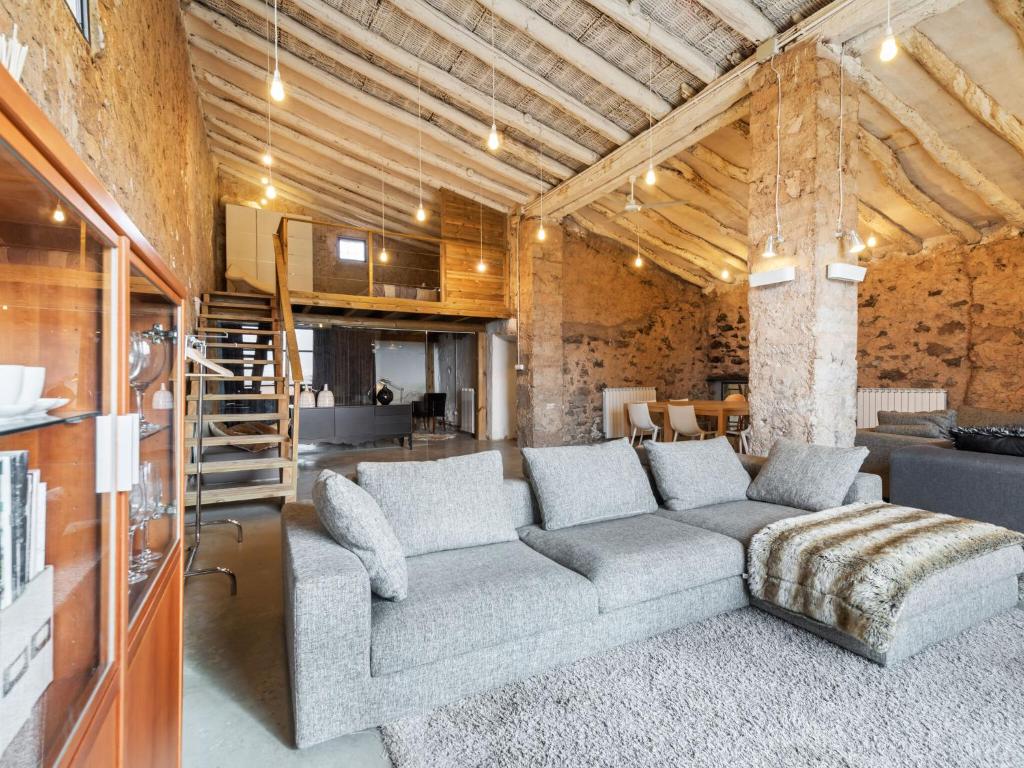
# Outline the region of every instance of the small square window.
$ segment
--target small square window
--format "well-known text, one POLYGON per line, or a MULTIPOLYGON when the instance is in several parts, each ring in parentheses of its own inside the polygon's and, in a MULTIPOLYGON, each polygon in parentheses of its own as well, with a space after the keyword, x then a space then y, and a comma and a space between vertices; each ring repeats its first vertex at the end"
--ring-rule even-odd
POLYGON ((90 38, 89 19, 89 0, 65 0, 68 6, 74 16, 76 23, 87 40, 90 38))
POLYGON ((353 238, 339 237, 337 243, 338 259, 345 261, 366 262, 367 258, 367 245, 365 240, 353 238))

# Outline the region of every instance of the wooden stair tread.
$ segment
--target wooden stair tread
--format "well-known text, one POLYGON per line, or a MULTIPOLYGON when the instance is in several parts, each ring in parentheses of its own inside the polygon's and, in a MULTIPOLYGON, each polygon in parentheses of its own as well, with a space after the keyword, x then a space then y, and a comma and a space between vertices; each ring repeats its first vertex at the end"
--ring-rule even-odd
MULTIPOLYGON (((237 471, 241 471, 265 469, 282 469, 291 467, 293 463, 290 459, 274 458, 254 458, 215 461, 207 460, 203 462, 202 467, 203 475, 237 471)), ((186 469, 186 474, 193 475, 197 472, 196 464, 187 464, 186 469)))
MULTIPOLYGON (((251 484, 236 487, 232 486, 220 488, 214 487, 207 487, 203 489, 203 504, 286 497, 292 496, 295 492, 294 488, 289 484, 279 483, 271 484, 251 484)), ((196 494, 193 490, 185 494, 185 506, 195 506, 196 494)))
POLYGON ((220 333, 246 335, 280 335, 284 331, 279 331, 260 329, 216 327, 201 326, 197 329, 201 333, 220 333))
POLYGON ((235 308, 248 310, 255 309, 263 311, 272 311, 274 306, 270 302, 256 303, 254 302, 236 301, 221 299, 213 299, 203 302, 205 307, 222 308, 235 308))
POLYGON ((206 342, 207 348, 239 349, 264 350, 273 350, 278 348, 278 345, 268 344, 262 344, 255 342, 206 342))
MULTIPOLYGON (((243 392, 239 394, 203 394, 203 401, 208 402, 211 400, 287 400, 292 396, 281 392, 243 392)), ((184 398, 190 402, 199 402, 199 394, 191 394, 184 398)))
POLYGON ((279 362, 271 358, 212 358, 206 358, 211 362, 223 365, 273 365, 279 362))
MULTIPOLYGON (((279 412, 275 413, 268 413, 204 414, 203 419, 204 423, 216 422, 216 423, 250 421, 285 421, 290 420, 290 414, 287 412, 279 412)), ((185 421, 189 423, 195 423, 197 419, 195 414, 190 414, 185 417, 185 421)))
POLYGON ((236 298, 253 298, 257 299, 270 300, 275 298, 275 296, 269 294, 237 292, 233 291, 218 291, 213 291, 205 292, 204 296, 219 296, 236 298))
MULTIPOLYGON (((284 381, 286 377, 278 376, 263 376, 233 375, 229 376, 212 373, 203 377, 203 380, 226 381, 284 381)), ((195 376, 189 380, 194 381, 198 380, 195 376)))
MULTIPOLYGON (((225 436, 207 436, 203 438, 203 448, 213 446, 265 444, 279 444, 285 442, 288 438, 286 435, 247 435, 225 436)), ((189 437, 184 440, 187 447, 195 447, 197 442, 196 438, 189 437)))
POLYGON ((210 320, 227 320, 257 323, 270 322, 275 319, 269 315, 264 316, 262 315, 255 317, 247 313, 233 313, 227 314, 219 312, 215 313, 201 312, 198 317, 210 320))

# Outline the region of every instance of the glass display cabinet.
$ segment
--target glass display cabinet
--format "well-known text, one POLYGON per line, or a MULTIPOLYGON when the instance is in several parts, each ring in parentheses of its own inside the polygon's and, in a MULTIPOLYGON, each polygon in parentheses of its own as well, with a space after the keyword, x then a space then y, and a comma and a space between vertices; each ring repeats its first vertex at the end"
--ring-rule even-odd
POLYGON ((183 288, 146 241, 19 86, 0 67, 0 766, 176 766, 180 764, 182 532, 182 360, 177 331, 182 325, 183 288))

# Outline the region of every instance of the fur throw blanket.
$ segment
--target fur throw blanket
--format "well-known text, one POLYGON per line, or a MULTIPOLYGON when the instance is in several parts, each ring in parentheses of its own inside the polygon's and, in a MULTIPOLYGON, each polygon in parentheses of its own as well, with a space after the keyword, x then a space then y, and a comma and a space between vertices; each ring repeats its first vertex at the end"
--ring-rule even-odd
MULTIPOLYGON (((881 502, 862 502, 811 514, 784 519, 766 527, 753 536, 748 553, 749 587, 753 596, 840 630, 884 654, 890 647, 906 596, 911 589, 936 572, 1007 546, 1024 546, 1024 534, 989 524, 881 502)), ((1020 589, 1024 600, 1024 574, 1020 589)))

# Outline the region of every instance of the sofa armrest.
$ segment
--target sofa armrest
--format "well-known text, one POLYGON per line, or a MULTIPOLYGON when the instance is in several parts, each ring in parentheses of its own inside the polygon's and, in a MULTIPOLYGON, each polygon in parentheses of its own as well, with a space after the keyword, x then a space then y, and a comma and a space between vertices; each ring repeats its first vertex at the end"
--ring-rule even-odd
POLYGON ((288 503, 282 510, 282 557, 286 642, 290 666, 297 742, 300 746, 321 727, 323 718, 345 706, 339 696, 355 682, 367 680, 370 675, 371 596, 368 573, 355 554, 336 543, 322 527, 311 503, 288 503))
MULTIPOLYGON (((843 503, 847 504, 864 501, 882 501, 882 478, 876 475, 860 472, 856 476, 847 493, 843 503)), ((755 478, 766 461, 768 457, 745 454, 739 454, 738 456, 744 468, 752 478, 755 478)))

